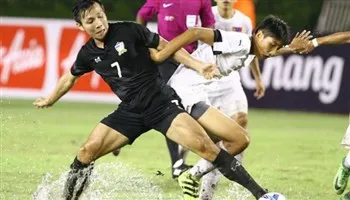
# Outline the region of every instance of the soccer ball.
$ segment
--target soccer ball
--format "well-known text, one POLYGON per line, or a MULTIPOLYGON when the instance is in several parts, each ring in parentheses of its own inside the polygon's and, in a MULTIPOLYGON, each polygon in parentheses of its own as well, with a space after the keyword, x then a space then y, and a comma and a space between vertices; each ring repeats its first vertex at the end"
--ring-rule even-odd
POLYGON ((279 193, 271 192, 273 193, 268 193, 259 198, 259 200, 286 200, 286 197, 279 193))

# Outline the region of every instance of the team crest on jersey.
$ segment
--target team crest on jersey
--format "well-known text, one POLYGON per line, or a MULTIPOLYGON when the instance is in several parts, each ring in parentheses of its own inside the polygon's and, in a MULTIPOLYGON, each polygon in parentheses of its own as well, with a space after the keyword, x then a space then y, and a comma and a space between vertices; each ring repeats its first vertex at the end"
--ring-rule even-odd
POLYGON ((243 28, 241 27, 234 27, 233 25, 232 30, 232 31, 239 32, 243 32, 243 28))
POLYGON ((116 51, 117 51, 119 56, 120 56, 126 52, 127 52, 127 48, 126 50, 125 47, 124 42, 117 42, 115 46, 116 51))

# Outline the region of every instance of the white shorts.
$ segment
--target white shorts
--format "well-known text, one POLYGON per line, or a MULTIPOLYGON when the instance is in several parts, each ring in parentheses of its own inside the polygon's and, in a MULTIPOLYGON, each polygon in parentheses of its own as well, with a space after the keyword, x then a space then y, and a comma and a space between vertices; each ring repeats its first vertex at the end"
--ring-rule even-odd
POLYGON ((226 77, 221 78, 221 79, 206 86, 207 92, 210 105, 218 109, 227 115, 231 117, 239 112, 248 113, 248 104, 246 96, 241 83, 239 74, 237 71, 233 71, 226 77))
POLYGON ((175 78, 176 79, 173 78, 172 80, 167 83, 174 89, 181 99, 183 105, 185 109, 188 113, 191 113, 192 108, 196 103, 200 102, 204 102, 208 105, 210 105, 208 95, 205 90, 204 85, 201 84, 197 85, 193 85, 183 82, 182 81, 175 78))
MULTIPOLYGON (((350 121, 349 124, 349 125, 344 136, 342 141, 341 142, 341 143, 345 148, 350 149, 350 121)), ((349 116, 349 120, 350 120, 350 114, 349 116)))
POLYGON ((225 114, 230 117, 239 112, 248 113, 248 106, 247 99, 242 86, 238 72, 232 72, 230 75, 217 80, 199 84, 193 84, 183 79, 185 77, 178 76, 174 76, 168 84, 175 89, 175 90, 180 97, 182 101, 183 106, 185 107, 186 111, 190 113, 193 105, 199 102, 204 102, 208 105, 216 108, 225 114))

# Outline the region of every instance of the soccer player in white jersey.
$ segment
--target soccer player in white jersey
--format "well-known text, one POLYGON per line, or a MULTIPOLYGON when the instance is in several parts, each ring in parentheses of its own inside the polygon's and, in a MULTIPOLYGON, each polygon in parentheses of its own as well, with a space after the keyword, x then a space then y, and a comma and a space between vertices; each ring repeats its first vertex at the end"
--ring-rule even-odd
MULTIPOLYGON (((172 86, 180 97, 185 108, 189 113, 196 108, 198 103, 204 102, 208 105, 217 107, 227 113, 232 113, 232 106, 235 100, 234 91, 235 87, 232 87, 235 83, 230 75, 233 71, 245 66, 249 66, 255 57, 262 59, 277 54, 276 52, 284 45, 288 44, 288 34, 285 29, 286 23, 274 16, 268 16, 256 29, 252 37, 244 33, 229 31, 196 28, 190 29, 170 42, 169 46, 157 53, 152 53, 153 60, 162 62, 163 58, 171 54, 177 49, 198 39, 206 44, 201 45, 192 55, 198 59, 210 63, 216 63, 223 77, 219 79, 209 80, 203 78, 195 71, 188 68, 181 64, 167 83, 172 86), (216 103, 214 99, 218 100, 216 103)), ((207 161, 202 159, 192 168, 181 175, 178 180, 180 184, 187 182, 186 176, 190 174, 192 179, 198 179, 214 169, 215 167, 207 161)), ((308 41, 308 34, 304 32, 297 37, 303 43, 303 47, 308 41)), ((198 191, 198 186, 191 185, 191 191, 198 191)), ((221 146, 225 148, 229 148, 225 142, 221 146)), ((290 47, 293 51, 299 48, 294 49, 290 47)))
MULTIPOLYGON (((205 87, 207 103, 216 108, 239 123, 243 128, 247 129, 248 115, 248 102, 241 83, 239 72, 234 70, 225 77, 205 87)), ((237 10, 233 9, 233 4, 237 1, 233 0, 215 0, 218 5, 211 8, 215 19, 215 28, 220 30, 240 32, 244 33, 251 37, 253 32, 251 20, 244 14, 237 10)), ((221 173, 216 169, 205 175, 202 180, 202 185, 200 195, 200 199, 208 200, 212 198, 215 189, 219 181, 221 173)), ((262 79, 258 59, 252 55, 250 55, 248 60, 246 60, 247 65, 250 65, 256 84, 256 89, 255 96, 259 99, 263 97, 265 93, 265 88, 262 79)), ((196 57, 204 60, 215 62, 215 58, 208 47, 202 46, 195 54, 196 57)), ((221 62, 219 56, 216 61, 221 67, 227 64, 226 63, 245 57, 243 54, 232 54, 229 56, 221 57, 221 62)), ((283 53, 293 52, 295 50, 291 48, 285 49, 283 53)), ((235 157, 242 162, 243 156, 244 155, 240 154, 235 157)), ((199 162, 205 169, 207 162, 199 162)), ((180 90, 181 85, 174 89, 180 90)), ((170 84, 176 84, 174 80, 170 84)), ((204 93, 197 96, 204 96, 204 93)), ((192 85, 196 85, 195 80, 192 85)), ((223 143, 219 145, 223 148, 223 143)), ((297 44, 291 44, 292 47, 297 44)))
MULTIPOLYGON (((243 128, 247 129, 248 117, 248 102, 240 80, 240 76, 239 71, 235 70, 228 75, 228 83, 224 83, 227 81, 220 81, 221 84, 217 86, 219 90, 211 90, 208 95, 209 100, 212 105, 239 123, 243 128)), ((212 7, 212 11, 215 19, 215 28, 220 30, 240 32, 247 34, 251 37, 253 28, 252 27, 252 23, 249 17, 245 15, 241 12, 233 8, 233 5, 237 0, 215 0, 217 5, 212 7)), ((219 182, 221 173, 216 169, 203 176, 200 194, 200 199, 204 200, 208 200, 212 199, 215 190, 219 182)), ((250 65, 256 84, 256 89, 255 96, 259 99, 263 97, 265 93, 265 88, 261 76, 258 59, 255 57, 250 65)), ((243 152, 235 157, 242 163, 243 158, 243 152)), ((200 164, 205 165, 205 161, 200 164)))
MULTIPOLYGON (((319 46, 326 45, 342 44, 346 44, 346 43, 350 44, 350 31, 346 32, 340 32, 329 35, 328 36, 320 37, 312 39, 302 51, 304 53, 308 53, 310 52, 319 46)), ((349 151, 345 157, 342 160, 334 179, 333 185, 334 189, 338 195, 339 195, 343 194, 347 186, 348 181, 350 174, 350 151, 349 151)), ((344 137, 341 143, 345 148, 350 150, 350 115, 349 113, 349 124, 344 137)), ((347 192, 345 195, 341 196, 340 200, 350 200, 350 192, 347 192)))

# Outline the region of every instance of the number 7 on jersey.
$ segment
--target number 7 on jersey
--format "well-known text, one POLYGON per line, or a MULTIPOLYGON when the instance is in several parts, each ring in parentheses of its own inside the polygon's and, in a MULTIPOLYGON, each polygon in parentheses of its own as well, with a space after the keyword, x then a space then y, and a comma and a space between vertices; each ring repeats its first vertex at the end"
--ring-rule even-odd
POLYGON ((118 62, 117 61, 111 64, 112 69, 113 67, 117 67, 117 70, 119 78, 123 77, 122 76, 120 66, 118 62))

